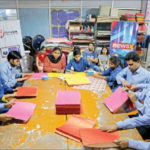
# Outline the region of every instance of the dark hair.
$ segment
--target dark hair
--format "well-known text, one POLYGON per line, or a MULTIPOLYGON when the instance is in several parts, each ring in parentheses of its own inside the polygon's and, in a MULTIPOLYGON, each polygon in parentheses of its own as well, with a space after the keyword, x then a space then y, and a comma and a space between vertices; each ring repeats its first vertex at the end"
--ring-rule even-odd
POLYGON ((107 49, 107 53, 105 54, 109 55, 109 49, 107 47, 103 47, 101 51, 101 54, 103 54, 103 50, 104 48, 107 49))
POLYGON ((13 51, 9 52, 9 54, 7 56, 8 61, 10 61, 10 59, 14 59, 12 60, 17 59, 21 59, 22 57, 18 51, 13 51))
POLYGON ((92 44, 95 48, 95 44, 92 42, 91 41, 88 45, 92 44))
POLYGON ((77 50, 81 51, 80 50, 80 47, 76 46, 73 48, 73 52, 77 50))
POLYGON ((81 55, 80 49, 75 49, 77 50, 73 51, 73 56, 80 55, 81 55))
POLYGON ((44 49, 45 48, 47 47, 43 46, 40 48, 40 51, 44 49))
POLYGON ((127 61, 131 60, 135 62, 140 61, 140 59, 139 55, 135 52, 129 52, 125 57, 126 62, 127 61))
POLYGON ((57 50, 59 50, 61 53, 61 48, 59 47, 54 47, 52 51, 53 52, 57 50))
POLYGON ((116 56, 111 56, 110 59, 109 59, 112 64, 113 64, 117 67, 120 65, 123 69, 123 66, 120 59, 116 56))

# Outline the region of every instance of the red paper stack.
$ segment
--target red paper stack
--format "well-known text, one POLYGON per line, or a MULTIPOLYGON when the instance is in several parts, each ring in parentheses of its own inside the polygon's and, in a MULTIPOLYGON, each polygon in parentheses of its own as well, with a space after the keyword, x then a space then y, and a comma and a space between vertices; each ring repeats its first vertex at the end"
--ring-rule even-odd
POLYGON ((108 98, 104 100, 104 103, 112 113, 118 112, 117 111, 123 104, 125 104, 125 103, 128 99, 128 94, 125 90, 125 92, 123 92, 121 87, 119 87, 115 90, 116 91, 112 93, 108 98))
POLYGON ((113 142, 116 140, 120 137, 118 133, 116 132, 109 133, 101 131, 102 130, 96 129, 83 128, 81 129, 80 130, 80 137, 81 135, 83 145, 89 147, 98 147, 102 148, 115 147, 119 147, 113 142))
POLYGON ((78 142, 82 141, 81 140, 80 131, 81 128, 93 128, 96 124, 97 123, 93 120, 89 119, 79 116, 74 115, 70 117, 65 124, 58 128, 57 127, 55 133, 56 131, 56 133, 69 138, 78 142))
POLYGON ((37 87, 18 87, 18 88, 17 92, 16 97, 36 97, 37 95, 37 87))
POLYGON ((80 92, 78 91, 58 91, 57 93, 56 104, 55 102, 56 108, 56 114, 80 114, 81 110, 81 99, 80 92))

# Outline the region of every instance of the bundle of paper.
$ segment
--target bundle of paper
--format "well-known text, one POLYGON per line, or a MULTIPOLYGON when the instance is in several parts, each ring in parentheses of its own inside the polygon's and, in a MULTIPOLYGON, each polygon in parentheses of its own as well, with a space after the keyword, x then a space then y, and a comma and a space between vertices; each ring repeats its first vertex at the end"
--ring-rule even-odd
POLYGON ((108 98, 104 100, 104 103, 112 113, 115 113, 124 103, 125 105, 125 103, 128 99, 128 93, 127 92, 123 92, 121 87, 119 87, 115 90, 116 91, 112 93, 108 98))
POLYGON ((37 95, 37 87, 18 87, 18 88, 17 92, 16 97, 36 97, 37 95))
POLYGON ((42 76, 48 76, 48 73, 34 73, 33 75, 33 79, 42 79, 42 76))
POLYGON ((144 13, 136 13, 136 21, 140 23, 145 23, 145 17, 144 13))
POLYGON ((22 121, 27 122, 29 120, 33 113, 36 106, 36 104, 26 102, 22 102, 16 101, 14 105, 12 107, 7 113, 7 115, 19 120, 24 120, 22 121))
POLYGON ((102 130, 96 129, 95 129, 84 128, 80 129, 80 134, 82 141, 83 145, 89 147, 105 148, 112 147, 119 147, 113 142, 116 140, 120 137, 118 133, 116 132, 109 133, 101 131, 102 130))
POLYGON ((71 139, 76 141, 79 142, 81 141, 80 130, 82 128, 93 128, 96 124, 97 123, 93 120, 89 119, 79 116, 74 115, 70 117, 65 124, 60 127, 56 128, 56 132, 55 130, 56 133, 71 139))
POLYGON ((85 73, 76 73, 72 74, 64 74, 63 77, 66 81, 68 85, 72 86, 75 85, 81 85, 90 84, 90 82, 87 78, 85 73))
POLYGON ((56 104, 55 102, 56 110, 56 114, 80 114, 81 110, 81 99, 80 92, 78 91, 58 91, 57 93, 56 104))
POLYGON ((81 89, 90 90, 94 92, 94 93, 98 93, 100 96, 102 94, 106 87, 106 81, 101 79, 90 76, 88 77, 87 77, 91 83, 92 84, 87 85, 73 86, 73 88, 77 89, 81 89))

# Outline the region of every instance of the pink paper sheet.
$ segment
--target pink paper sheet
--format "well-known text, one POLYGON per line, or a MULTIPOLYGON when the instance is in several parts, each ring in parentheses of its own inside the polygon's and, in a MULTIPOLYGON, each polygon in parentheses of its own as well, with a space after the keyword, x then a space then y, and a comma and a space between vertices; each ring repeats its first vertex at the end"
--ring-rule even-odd
POLYGON ((36 106, 36 104, 26 102, 22 102, 16 101, 14 105, 12 107, 6 114, 15 118, 16 119, 22 120, 26 122, 26 121, 30 120, 29 119, 32 115, 36 106))
POLYGON ((48 73, 34 73, 33 75, 33 79, 42 79, 42 76, 47 75, 48 77, 48 73))
POLYGON ((120 87, 118 87, 115 92, 111 94, 108 98, 104 100, 104 104, 108 107, 110 111, 114 113, 115 111, 116 113, 117 109, 119 109, 128 99, 128 93, 126 92, 122 92, 122 88, 120 87))
POLYGON ((56 103, 54 104, 59 105, 81 105, 81 99, 80 92, 78 91, 58 91, 57 94, 56 103))

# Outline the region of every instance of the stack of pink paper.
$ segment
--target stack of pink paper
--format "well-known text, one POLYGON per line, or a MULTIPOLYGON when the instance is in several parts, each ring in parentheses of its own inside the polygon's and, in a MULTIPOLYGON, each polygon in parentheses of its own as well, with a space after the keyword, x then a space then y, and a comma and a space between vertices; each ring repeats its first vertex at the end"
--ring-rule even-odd
POLYGON ((10 110, 6 113, 7 115, 19 120, 24 120, 22 121, 27 122, 32 115, 36 106, 36 104, 26 102, 22 102, 16 101, 15 103, 10 110))
POLYGON ((128 99, 128 93, 127 92, 123 92, 121 87, 118 87, 115 92, 110 95, 105 101, 104 99, 104 103, 112 113, 115 113, 128 99))
POLYGON ((56 114, 80 114, 81 110, 81 99, 80 92, 78 91, 58 91, 57 93, 56 104, 55 102, 56 108, 56 114))
POLYGON ((48 73, 34 73, 33 75, 33 79, 42 79, 42 76, 48 76, 48 73))

